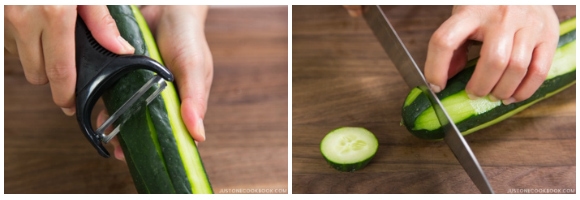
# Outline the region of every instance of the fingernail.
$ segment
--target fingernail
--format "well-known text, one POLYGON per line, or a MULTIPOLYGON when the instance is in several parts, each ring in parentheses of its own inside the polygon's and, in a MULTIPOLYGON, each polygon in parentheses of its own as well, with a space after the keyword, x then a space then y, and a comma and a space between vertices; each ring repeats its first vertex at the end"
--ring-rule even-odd
POLYGON ((65 115, 69 116, 73 116, 75 114, 75 110, 72 108, 61 108, 65 115))
POLYGON ((196 124, 197 128, 196 127, 196 132, 203 138, 199 141, 203 141, 202 142, 206 140, 204 124, 203 125, 203 120, 200 118, 199 118, 196 124))
POLYGON ((441 91, 441 87, 438 86, 433 84, 429 84, 430 87, 433 92, 438 93, 441 91))
POLYGON ((476 100, 480 98, 480 97, 474 95, 469 93, 467 93, 468 98, 472 100, 476 100))
POLYGON ((118 36, 118 39, 124 47, 124 53, 128 53, 126 54, 133 53, 135 51, 134 47, 129 43, 121 36, 118 36))
POLYGON ((510 99, 502 100, 502 102, 504 105, 508 105, 515 102, 515 99, 513 98, 508 98, 510 99))
POLYGON ((488 96, 488 97, 490 101, 495 102, 499 100, 495 97, 496 96, 490 95, 488 96))

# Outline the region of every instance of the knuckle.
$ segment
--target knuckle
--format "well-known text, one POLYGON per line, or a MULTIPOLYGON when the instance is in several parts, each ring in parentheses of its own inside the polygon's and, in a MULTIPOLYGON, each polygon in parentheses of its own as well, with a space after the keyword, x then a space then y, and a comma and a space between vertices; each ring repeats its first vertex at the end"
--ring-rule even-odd
POLYGON ((525 59, 525 58, 520 57, 516 56, 517 57, 512 57, 509 62, 509 66, 510 70, 512 70, 517 73, 524 73, 527 71, 528 65, 525 59))
POLYGON ((202 97, 202 95, 198 95, 201 97, 198 97, 197 101, 201 103, 199 103, 198 102, 197 107, 199 110, 198 114, 202 119, 205 118, 205 114, 207 110, 207 100, 202 97))
POLYGON ((115 21, 110 14, 106 14, 102 16, 101 21, 102 25, 106 27, 113 28, 117 27, 116 26, 116 22, 115 21))
POLYGON ((73 104, 73 103, 72 99, 64 96, 62 96, 59 94, 53 94, 53 100, 57 106, 65 108, 71 107, 73 104))
POLYGON ((432 36, 430 40, 429 45, 434 47, 438 50, 454 50, 453 43, 453 37, 449 36, 451 35, 446 32, 442 31, 436 31, 432 36))
POLYGON ((208 50, 209 55, 206 55, 205 62, 205 66, 206 72, 205 76, 206 80, 207 91, 209 91, 211 84, 213 81, 213 74, 214 76, 213 67, 213 59, 211 53, 210 54, 208 50))
POLYGON ((75 71, 71 70, 75 68, 65 65, 59 64, 55 64, 52 66, 47 68, 46 71, 47 75, 49 80, 53 81, 56 80, 60 80, 67 79, 71 78, 74 72, 75 71))
POLYGON ((28 82, 34 85, 43 85, 47 83, 48 83, 48 81, 47 77, 39 75, 32 75, 26 74, 25 76, 28 82))
POLYGON ((211 67, 210 69, 206 70, 205 79, 206 91, 210 91, 209 90, 211 87, 211 85, 213 81, 213 71, 211 67))
POLYGON ((20 8, 19 10, 19 6, 5 6, 5 18, 8 22, 12 22, 14 24, 19 24, 26 18, 25 16, 25 12, 23 12, 20 8))
POLYGON ((76 18, 72 16, 76 15, 76 10, 74 9, 70 9, 73 7, 69 6, 46 6, 44 7, 43 8, 43 13, 46 18, 45 19, 47 23, 51 26, 61 27, 62 28, 69 27, 75 23, 76 18))
POLYGON ((487 60, 490 70, 504 70, 507 66, 508 61, 509 63, 509 58, 504 54, 494 51, 489 58, 488 61, 487 60))
POLYGON ((45 15, 49 17, 54 17, 56 18, 61 17, 67 17, 67 16, 70 12, 71 11, 70 6, 54 5, 56 6, 44 6, 42 10, 42 11, 45 15))
POLYGON ((541 66, 537 66, 531 67, 529 71, 528 70, 529 77, 533 79, 541 82, 547 77, 549 70, 549 64, 547 67, 541 66))
POLYGON ((197 52, 196 51, 192 51, 189 46, 185 45, 179 45, 174 48, 173 52, 173 56, 169 63, 170 65, 173 69, 178 71, 187 70, 192 67, 203 67, 206 61, 204 56, 202 52, 201 51, 197 52))
MULTIPOLYGON (((10 30, 17 35, 30 35, 31 33, 30 29, 32 28, 31 25, 32 21, 30 20, 28 12, 24 9, 14 8, 17 7, 21 7, 19 6, 9 6, 10 9, 6 8, 5 12, 5 31, 10 30)), ((6 36, 6 31, 5 34, 6 36)))

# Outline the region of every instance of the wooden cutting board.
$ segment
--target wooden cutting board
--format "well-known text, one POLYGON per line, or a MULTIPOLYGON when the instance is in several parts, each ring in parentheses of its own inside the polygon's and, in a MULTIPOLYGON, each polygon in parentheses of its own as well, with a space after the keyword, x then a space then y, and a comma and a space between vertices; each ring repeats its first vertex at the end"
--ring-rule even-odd
MULTIPOLYGON (((445 143, 421 140, 413 136, 400 124, 402 104, 409 90, 363 19, 350 17, 342 6, 292 6, 292 193, 478 193, 478 191, 445 143), (367 128, 377 136, 380 145, 376 156, 365 169, 352 173, 338 172, 326 163, 319 150, 319 144, 326 133, 340 126, 358 126, 367 128)), ((510 193, 517 189, 529 189, 532 193, 545 191, 549 189, 574 189, 566 191, 575 193, 576 183, 576 87, 572 86, 559 94, 539 103, 500 123, 467 136, 467 140, 480 163, 496 193, 510 193)), ((425 62, 427 45, 431 35, 443 21, 450 16, 451 6, 384 6, 384 10, 418 64, 422 66, 425 62)), ((557 13, 561 20, 575 16, 575 6, 555 6, 557 13)))
MULTIPOLYGON (((215 193, 288 193, 288 27, 288 6, 246 7, 210 7, 205 28, 207 40, 213 55, 214 75, 205 122, 207 140, 199 144, 200 153, 215 193)), ((4 193, 136 193, 126 164, 113 158, 107 159, 100 157, 80 131, 75 118, 65 116, 52 101, 49 85, 33 86, 26 81, 19 60, 14 57, 7 57, 4 61, 4 109, 4 193)), ((97 107, 95 113, 104 107, 97 107)), ((110 152, 111 147, 106 145, 110 152)))

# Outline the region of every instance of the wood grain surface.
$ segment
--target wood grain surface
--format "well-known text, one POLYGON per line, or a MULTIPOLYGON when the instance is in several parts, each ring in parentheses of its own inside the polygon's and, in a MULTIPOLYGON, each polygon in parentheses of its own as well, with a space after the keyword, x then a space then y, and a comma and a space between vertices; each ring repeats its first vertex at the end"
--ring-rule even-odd
MULTIPOLYGON (((292 6, 292 193, 480 193, 476 188, 445 143, 421 140, 413 136, 400 124, 402 104, 409 90, 363 19, 350 17, 342 6, 292 6), (319 144, 327 132, 342 126, 358 126, 367 128, 377 136, 380 145, 375 157, 366 168, 352 173, 340 172, 330 167, 320 153, 319 144)), ((517 189, 535 189, 533 193, 548 189, 573 189, 568 191, 576 194, 576 85, 551 98, 536 104, 516 115, 500 123, 467 136, 467 140, 480 163, 496 193, 507 193, 517 189)), ((451 6, 384 6, 383 9, 418 64, 422 66, 425 61, 428 41, 431 35, 443 21, 450 16, 451 6)), ((575 6, 555 6, 560 20, 575 16, 575 6)))
MULTIPOLYGON (((266 189, 278 189, 273 193, 288 193, 288 10, 286 6, 250 7, 212 7, 209 12, 206 27, 206 35, 214 60, 214 76, 205 123, 207 141, 199 144, 200 153, 215 193, 248 193, 274 191, 266 189)), ((4 66, 4 109, 4 193, 136 193, 125 163, 112 158, 106 159, 99 156, 80 131, 75 118, 65 116, 53 102, 49 85, 33 86, 26 81, 18 58, 5 55, 4 66)))

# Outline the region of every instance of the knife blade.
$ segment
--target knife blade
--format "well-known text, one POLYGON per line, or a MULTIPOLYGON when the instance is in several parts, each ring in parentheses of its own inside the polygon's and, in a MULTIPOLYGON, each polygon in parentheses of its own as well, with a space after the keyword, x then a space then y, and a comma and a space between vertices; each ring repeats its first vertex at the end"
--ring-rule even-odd
POLYGON ((492 188, 485 174, 471 149, 433 91, 427 86, 429 85, 421 71, 404 45, 386 16, 378 4, 371 6, 364 6, 363 11, 363 16, 375 35, 379 42, 394 64, 406 83, 411 88, 419 87, 428 97, 432 104, 438 119, 445 132, 444 140, 450 148, 453 153, 468 175, 474 183, 481 193, 494 193, 492 188))

